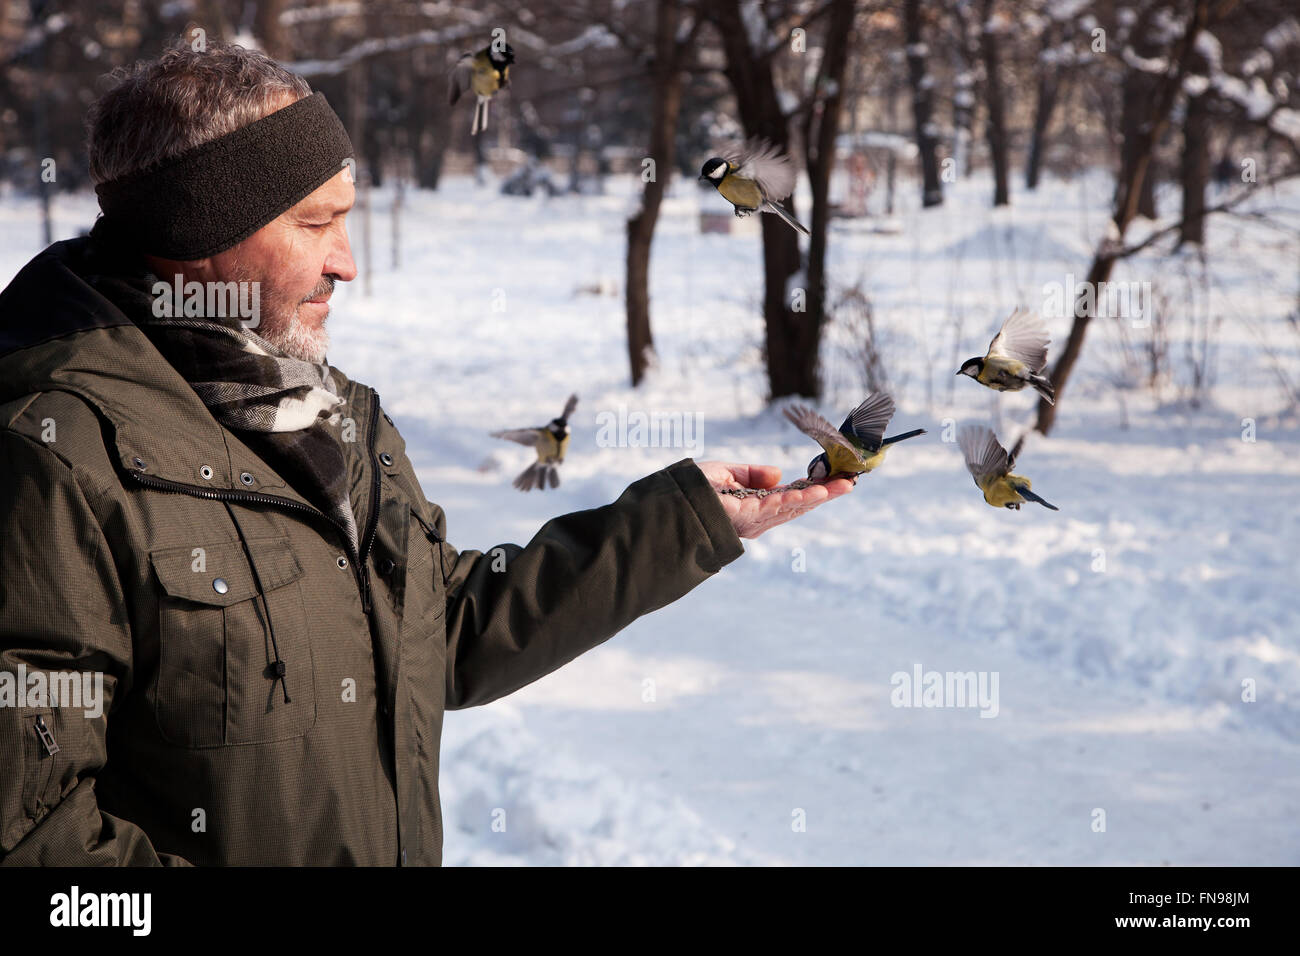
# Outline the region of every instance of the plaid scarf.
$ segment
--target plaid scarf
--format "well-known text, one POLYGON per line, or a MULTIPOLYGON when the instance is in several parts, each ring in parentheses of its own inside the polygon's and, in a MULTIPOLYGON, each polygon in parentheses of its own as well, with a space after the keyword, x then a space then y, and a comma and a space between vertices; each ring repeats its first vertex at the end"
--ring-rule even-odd
POLYGON ((327 363, 315 364, 293 358, 243 325, 239 318, 155 317, 153 284, 161 281, 143 265, 109 251, 103 218, 90 233, 106 268, 86 280, 130 317, 164 357, 190 385, 220 424, 239 432, 240 439, 344 530, 353 557, 359 553, 359 537, 350 500, 347 463, 340 439, 332 427, 341 423, 341 408, 345 403, 327 363))

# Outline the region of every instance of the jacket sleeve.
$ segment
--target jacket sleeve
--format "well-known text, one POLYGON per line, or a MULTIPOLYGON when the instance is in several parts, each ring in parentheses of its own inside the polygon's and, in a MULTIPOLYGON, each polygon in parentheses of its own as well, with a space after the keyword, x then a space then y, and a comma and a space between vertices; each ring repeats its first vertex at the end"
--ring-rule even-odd
MULTIPOLYGON (((456 709, 490 703, 542 677, 613 636, 638 617, 674 602, 745 551, 713 488, 692 459, 687 458, 632 483, 613 504, 556 517, 545 524, 525 547, 505 543, 487 551, 457 551, 440 542, 447 589, 446 709, 456 709)), ((432 506, 439 536, 445 541, 445 516, 440 507, 432 506)))
MULTIPOLYGON (((106 730, 115 689, 130 686, 132 657, 130 631, 123 592, 101 527, 71 470, 45 445, 7 429, 0 434, 0 537, 6 554, 0 565, 0 764, 0 865, 191 865, 178 856, 157 853, 142 829, 99 810, 94 790, 95 778, 106 762, 106 730), (45 674, 47 688, 56 684, 50 675, 68 676, 93 692, 102 674, 102 697, 94 707, 92 695, 56 702, 50 693, 37 697, 31 674, 45 674), (48 733, 43 743, 41 724, 48 733)), ((69 682, 58 682, 71 695, 69 682)))

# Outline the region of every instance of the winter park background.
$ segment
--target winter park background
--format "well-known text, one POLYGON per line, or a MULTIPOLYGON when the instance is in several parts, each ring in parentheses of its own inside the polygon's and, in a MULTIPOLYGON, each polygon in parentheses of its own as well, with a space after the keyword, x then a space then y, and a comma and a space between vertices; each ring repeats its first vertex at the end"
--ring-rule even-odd
MULTIPOLYGON (((821 412, 836 423, 875 385, 889 388, 899 406, 891 431, 927 427, 845 497, 745 544, 746 554, 699 588, 546 678, 493 705, 446 714, 440 774, 448 865, 545 864, 1300 864, 1300 596, 1300 179, 1263 183, 1231 213, 1207 218, 1203 243, 1157 242, 1117 263, 1109 281, 1136 284, 1151 322, 1096 319, 1049 436, 1033 432, 1033 393, 998 395, 954 374, 1018 304, 1041 310, 1057 357, 1072 320, 1049 304, 1084 273, 1110 226, 1116 171, 1108 156, 1047 171, 1032 192, 1013 179, 1011 204, 991 207, 995 178, 984 160, 943 184, 943 203, 924 208, 915 149, 902 151, 892 211, 885 211, 882 174, 859 214, 829 220, 826 268, 836 290, 821 345, 821 412), (1018 470, 1062 510, 995 511, 980 499, 950 433, 965 421, 990 422, 1006 445, 1028 431, 1018 470), (894 706, 895 674, 923 671, 997 674, 997 708, 894 706)), ((428 498, 447 510, 449 541, 460 549, 527 541, 550 516, 612 502, 631 481, 684 457, 780 465, 785 480, 801 477, 816 448, 780 415, 795 395, 770 401, 764 347, 762 235, 749 221, 729 233, 702 230, 702 213, 730 212, 713 189, 676 174, 666 186, 649 269, 655 357, 641 385, 630 385, 625 305, 626 221, 643 199, 636 169, 601 176, 600 189, 504 195, 500 185, 521 165, 502 149, 474 174, 449 169, 431 190, 387 178, 348 219, 355 256, 370 273, 334 291, 329 362, 376 389, 404 437, 428 498), (581 397, 559 489, 521 495, 509 485, 532 452, 488 437, 491 430, 544 423, 573 391, 581 397), (695 430, 672 447, 600 441, 600 423, 637 414, 683 417, 695 430)), ((41 197, 13 181, 0 187, 0 286, 43 246, 41 197)), ((52 239, 80 235, 96 216, 93 192, 63 191, 51 203, 52 239)), ((1179 219, 1179 182, 1165 177, 1155 185, 1156 218, 1136 217, 1124 239, 1135 244, 1179 219)), ((845 163, 831 174, 832 199, 847 203, 852 183, 845 163)), ((807 222, 810 183, 802 174, 793 203, 807 222)), ((1234 193, 1234 182, 1207 185, 1208 205, 1234 193)), ((452 115, 464 146, 468 112, 452 115)))

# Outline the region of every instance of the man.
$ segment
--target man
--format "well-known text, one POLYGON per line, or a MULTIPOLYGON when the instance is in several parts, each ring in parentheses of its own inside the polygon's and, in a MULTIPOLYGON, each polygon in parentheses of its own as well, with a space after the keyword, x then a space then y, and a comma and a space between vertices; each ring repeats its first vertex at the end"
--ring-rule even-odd
POLYGON ((230 45, 178 50, 132 70, 91 110, 90 166, 104 212, 89 237, 57 243, 29 262, 0 296, 0 704, 0 856, 6 864, 441 864, 442 826, 437 781, 443 711, 491 702, 549 673, 645 614, 680 597, 744 552, 740 542, 849 489, 844 481, 760 497, 719 496, 718 487, 773 487, 776 468, 684 460, 635 482, 612 504, 551 519, 527 545, 459 552, 446 542, 443 509, 428 502, 376 393, 325 362, 330 291, 356 274, 343 221, 353 201, 350 141, 325 99, 264 56, 230 45))

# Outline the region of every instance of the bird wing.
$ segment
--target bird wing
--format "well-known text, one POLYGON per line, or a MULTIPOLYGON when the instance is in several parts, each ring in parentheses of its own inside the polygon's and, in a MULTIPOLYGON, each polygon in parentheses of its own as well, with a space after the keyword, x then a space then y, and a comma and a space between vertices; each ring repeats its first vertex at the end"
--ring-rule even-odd
POLYGON ((835 430, 831 423, 810 408, 800 405, 793 405, 783 410, 783 414, 802 432, 815 440, 828 454, 837 446, 846 449, 853 454, 855 458, 859 457, 859 452, 840 431, 835 430))
POLYGON ((997 477, 1006 473, 1008 469, 1006 451, 1000 444, 992 430, 984 426, 964 425, 958 432, 958 441, 968 469, 978 485, 992 477, 997 477))
POLYGON ((755 180, 765 199, 782 201, 793 192, 796 180, 796 170, 789 156, 782 153, 778 147, 761 138, 752 138, 744 143, 731 143, 718 154, 736 167, 734 175, 755 180))
POLYGON ((566 422, 576 407, 578 400, 578 396, 575 394, 571 394, 567 401, 562 414, 560 418, 566 422))
POLYGON ((999 331, 991 341, 988 352, 989 357, 996 355, 1008 357, 1024 363, 1032 372, 1037 373, 1046 365, 1050 337, 1042 318, 1028 309, 1016 309, 1006 320, 999 331))
POLYGON ((516 442, 523 445, 536 446, 541 436, 546 430, 535 428, 518 429, 497 431, 490 433, 491 437, 495 437, 516 442))
POLYGON ((1009 472, 1013 468, 1025 442, 1026 434, 1022 434, 1015 443, 1007 456, 1006 468, 1009 472))
POLYGON ((874 392, 847 416, 840 429, 841 433, 855 437, 872 451, 878 450, 882 442, 885 431, 895 411, 894 402, 888 394, 883 392, 874 392))
POLYGON ((472 81, 475 53, 467 52, 462 54, 449 73, 448 81, 449 89, 449 104, 454 105, 463 93, 469 89, 472 81))

